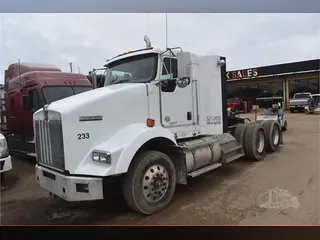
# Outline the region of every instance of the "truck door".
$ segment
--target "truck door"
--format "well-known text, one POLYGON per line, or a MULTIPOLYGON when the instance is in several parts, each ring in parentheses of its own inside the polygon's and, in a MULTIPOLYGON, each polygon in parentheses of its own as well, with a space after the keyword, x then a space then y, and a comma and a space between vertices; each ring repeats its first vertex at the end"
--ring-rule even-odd
POLYGON ((27 89, 27 93, 31 99, 31 109, 28 111, 24 111, 24 116, 25 114, 24 120, 24 124, 23 128, 24 132, 23 136, 32 136, 33 134, 33 116, 34 112, 35 112, 42 107, 43 107, 43 101, 40 94, 40 90, 39 90, 38 86, 35 86, 27 89))
POLYGON ((19 135, 21 131, 20 128, 20 119, 19 114, 21 114, 21 110, 19 102, 21 94, 16 92, 10 92, 6 93, 6 105, 7 129, 8 133, 12 134, 19 135))
POLYGON ((171 127, 184 127, 191 126, 198 123, 197 119, 197 115, 195 109, 195 105, 193 100, 196 96, 192 81, 183 83, 182 84, 173 79, 177 78, 177 59, 171 58, 171 63, 172 77, 167 73, 170 72, 170 58, 167 57, 163 59, 162 73, 160 77, 162 79, 169 79, 167 80, 161 81, 160 102, 161 108, 161 121, 163 126, 168 128, 171 127))

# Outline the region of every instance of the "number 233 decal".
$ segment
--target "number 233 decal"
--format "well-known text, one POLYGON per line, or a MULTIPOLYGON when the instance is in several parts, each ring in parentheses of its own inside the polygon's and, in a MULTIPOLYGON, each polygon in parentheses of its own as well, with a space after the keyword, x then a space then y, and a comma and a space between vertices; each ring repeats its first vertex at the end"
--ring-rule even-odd
POLYGON ((90 137, 89 133, 78 133, 77 136, 78 136, 78 140, 87 139, 91 138, 90 137))

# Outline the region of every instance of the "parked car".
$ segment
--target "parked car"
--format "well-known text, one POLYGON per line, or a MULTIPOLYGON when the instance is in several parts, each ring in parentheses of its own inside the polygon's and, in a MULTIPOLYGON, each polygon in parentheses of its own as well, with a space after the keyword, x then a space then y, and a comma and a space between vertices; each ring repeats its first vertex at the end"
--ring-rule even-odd
POLYGON ((303 112, 306 106, 307 107, 313 107, 314 103, 314 101, 310 92, 304 92, 300 93, 295 93, 292 99, 290 99, 290 112, 292 113, 296 111, 297 110, 301 112, 303 112))

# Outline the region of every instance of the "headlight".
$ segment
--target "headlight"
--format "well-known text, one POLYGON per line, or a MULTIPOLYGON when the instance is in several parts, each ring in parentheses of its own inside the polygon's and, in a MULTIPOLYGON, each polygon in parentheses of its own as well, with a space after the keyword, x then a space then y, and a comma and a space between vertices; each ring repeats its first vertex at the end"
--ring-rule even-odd
POLYGON ((92 152, 92 160, 94 161, 101 162, 107 164, 111 164, 111 153, 109 152, 104 153, 100 152, 92 152))
POLYGON ((0 156, 1 158, 6 157, 10 156, 9 155, 9 152, 6 140, 5 138, 1 139, 0 140, 0 156))

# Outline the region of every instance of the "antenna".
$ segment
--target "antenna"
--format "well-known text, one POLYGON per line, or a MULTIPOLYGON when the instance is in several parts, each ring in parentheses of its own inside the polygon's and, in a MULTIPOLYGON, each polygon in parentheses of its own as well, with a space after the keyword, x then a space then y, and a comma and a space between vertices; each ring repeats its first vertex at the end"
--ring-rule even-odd
POLYGON ((166 49, 168 49, 168 31, 167 18, 167 12, 166 15, 166 20, 165 18, 166 26, 166 49))
POLYGON ((80 73, 80 66, 78 64, 78 73, 80 73))
MULTIPOLYGON (((20 76, 20 59, 18 59, 18 74, 19 74, 19 76, 20 76)), ((19 78, 20 78, 20 77, 19 78)))
POLYGON ((70 67, 70 71, 72 74, 73 71, 72 66, 72 62, 69 63, 70 67))

